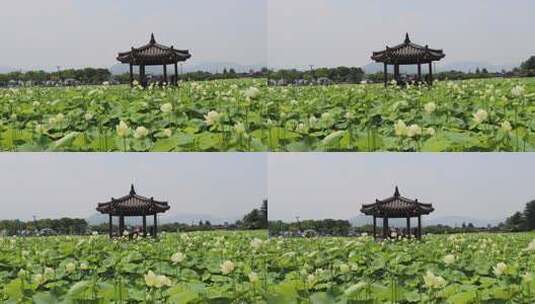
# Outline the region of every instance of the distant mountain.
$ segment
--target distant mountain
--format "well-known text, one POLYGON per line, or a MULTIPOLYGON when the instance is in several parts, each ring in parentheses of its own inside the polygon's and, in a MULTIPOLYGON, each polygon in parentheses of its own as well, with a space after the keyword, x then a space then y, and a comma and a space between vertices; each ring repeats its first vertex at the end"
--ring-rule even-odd
MULTIPOLYGON (((494 226, 498 225, 504 219, 487 219, 459 216, 425 217, 425 215, 422 219, 422 223, 427 226, 436 225, 447 225, 451 227, 460 227, 464 223, 471 223, 477 227, 485 227, 489 225, 494 226)), ((349 220, 352 225, 358 227, 358 226, 369 225, 373 224, 373 219, 371 216, 359 215, 354 217, 349 220)), ((403 227, 407 224, 405 219, 390 219, 389 222, 390 225, 396 227, 396 226, 403 227)), ((411 223, 413 226, 417 223, 417 219, 412 218, 411 223)), ((378 220, 378 225, 382 225, 382 220, 378 220)))
MULTIPOLYGON (((185 63, 182 68, 184 73, 194 72, 199 71, 214 73, 221 72, 225 69, 234 69, 238 73, 243 73, 248 72, 251 70, 259 70, 265 66, 260 64, 249 65, 245 65, 229 62, 202 62, 191 64, 185 63)), ((114 64, 110 69, 113 75, 128 73, 129 71, 129 66, 126 64, 114 64)), ((146 68, 146 72, 150 74, 157 75, 163 74, 162 67, 160 66, 150 66, 146 68)), ((171 75, 174 71, 172 66, 168 66, 168 74, 171 75)), ((137 68, 135 68, 135 72, 137 73, 137 68)))
MULTIPOLYGON (((217 217, 205 214, 191 214, 169 215, 160 215, 158 219, 160 224, 172 223, 179 222, 177 223, 189 224, 193 223, 197 224, 200 220, 204 221, 208 220, 212 224, 218 225, 223 224, 226 222, 233 223, 241 218, 240 216, 226 217, 217 217)), ((108 215, 100 214, 94 214, 89 217, 85 220, 91 225, 96 225, 104 223, 108 223, 109 220, 108 215)), ((138 225, 142 224, 142 217, 126 217, 125 220, 126 224, 131 225, 138 225)), ((148 217, 147 222, 152 224, 152 217, 148 217)), ((118 218, 114 217, 114 223, 117 224, 118 222, 118 218)))
POLYGON ((7 73, 12 72, 17 70, 13 68, 8 66, 0 66, 0 73, 7 73))
MULTIPOLYGON (((438 63, 437 70, 439 72, 455 70, 455 71, 468 72, 474 72, 477 68, 481 69, 486 68, 490 72, 499 72, 503 70, 509 71, 516 67, 517 67, 521 64, 493 64, 486 62, 464 61, 457 61, 459 62, 443 63, 438 63)), ((379 72, 383 72, 384 66, 380 63, 370 63, 362 67, 362 68, 366 73, 371 74, 379 72)), ((417 65, 412 65, 410 66, 402 66, 402 72, 417 73, 417 65)), ((423 65, 422 70, 423 74, 427 73, 427 67, 423 65)), ((393 72, 393 68, 389 66, 389 72, 393 72)))

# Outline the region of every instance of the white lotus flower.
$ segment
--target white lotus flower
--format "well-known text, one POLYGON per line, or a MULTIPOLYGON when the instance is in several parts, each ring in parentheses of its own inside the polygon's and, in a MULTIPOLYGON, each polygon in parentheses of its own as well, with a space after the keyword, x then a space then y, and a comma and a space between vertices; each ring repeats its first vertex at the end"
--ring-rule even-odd
POLYGON ((89 112, 87 112, 84 116, 85 120, 89 121, 90 120, 93 118, 93 114, 89 112))
POLYGON ((88 270, 89 268, 89 264, 86 262, 81 262, 80 265, 80 269, 83 270, 88 270))
POLYGON ((258 282, 259 278, 256 272, 252 272, 248 274, 249 281, 252 283, 254 283, 258 282))
POLYGON ((144 279, 147 286, 150 287, 155 287, 158 283, 158 278, 156 274, 152 271, 149 271, 148 273, 144 275, 144 279))
POLYGON ((260 94, 260 90, 258 88, 254 87, 250 87, 244 91, 244 96, 250 99, 254 99, 260 94))
POLYGON ((501 262, 494 267, 493 266, 493 271, 496 276, 501 276, 507 269, 507 265, 505 263, 501 262))
POLYGON ((37 285, 40 285, 44 283, 45 281, 46 283, 46 279, 44 275, 39 273, 40 274, 35 274, 32 279, 37 285))
POLYGON ((37 124, 35 127, 35 132, 39 134, 44 134, 46 132, 46 128, 42 125, 41 124, 37 124))
POLYGON ((163 135, 166 137, 171 137, 173 133, 171 129, 169 128, 165 128, 163 131, 163 135))
POLYGON ((424 105, 424 107, 425 111, 429 114, 433 113, 436 109, 437 107, 435 103, 433 102, 428 102, 428 103, 424 105))
POLYGON ((527 248, 524 250, 529 251, 535 251, 535 239, 533 240, 529 243, 527 248))
POLYGON ((245 134, 245 127, 242 122, 237 122, 234 126, 234 128, 233 126, 235 132, 239 135, 241 135, 245 134))
POLYGON ((408 129, 406 125, 402 120, 398 120, 395 125, 394 128, 395 130, 395 134, 398 136, 403 136, 407 134, 408 129))
POLYGON ((488 115, 487 111, 483 110, 484 109, 480 109, 475 113, 473 114, 474 120, 475 122, 479 124, 483 122, 488 119, 488 115))
POLYGON ((447 283, 443 277, 434 275, 431 271, 427 271, 425 275, 423 276, 424 282, 426 287, 432 289, 439 289, 444 287, 448 284, 447 283))
POLYGON ((66 264, 65 267, 66 272, 70 273, 74 272, 76 268, 76 264, 72 263, 74 262, 70 262, 66 264))
POLYGON ((512 131, 512 127, 509 121, 503 121, 501 124, 501 130, 505 132, 506 133, 508 133, 512 131))
POLYGON ((455 255, 449 254, 447 255, 443 258, 443 262, 448 265, 450 265, 454 263, 456 259, 455 255))
POLYGON ((173 107, 171 103, 166 103, 162 105, 161 104, 160 110, 164 113, 168 113, 172 111, 173 109, 173 107))
POLYGON ((176 253, 172 255, 171 259, 174 264, 178 264, 184 261, 186 256, 181 252, 176 252, 176 253))
POLYGON ((425 134, 432 136, 436 135, 435 134, 435 129, 431 127, 425 129, 425 134))
POLYGON ((421 135, 422 131, 421 127, 420 127, 416 124, 412 124, 412 125, 408 127, 406 135, 409 137, 414 137, 420 135, 421 135))
POLYGON ((525 91, 524 87, 519 85, 517 85, 511 89, 511 94, 516 97, 520 97, 524 95, 525 91))
POLYGON ((261 239, 255 238, 250 242, 250 244, 253 249, 257 250, 261 248, 264 242, 261 239))
POLYGON ((313 274, 308 274, 307 279, 306 278, 307 284, 310 286, 308 287, 313 287, 316 283, 317 279, 315 275, 313 274))
POLYGON ((228 260, 227 260, 220 265, 220 269, 222 273, 226 275, 227 274, 231 273, 234 269, 235 268, 235 264, 232 262, 228 260))
POLYGON ((214 111, 210 111, 207 115, 204 115, 205 121, 205 123, 209 126, 213 125, 218 122, 220 118, 220 114, 218 112, 214 111))
POLYGON ((343 263, 345 264, 341 264, 340 263, 339 268, 342 274, 343 273, 348 273, 350 270, 350 268, 347 264, 343 263))
POLYGON ((532 283, 534 279, 533 274, 527 272, 522 275, 522 281, 527 284, 532 283))
POLYGON ((140 139, 146 137, 149 133, 148 129, 142 126, 138 126, 140 127, 137 127, 134 133, 134 137, 137 139, 140 139))
POLYGON ((128 126, 125 122, 121 120, 119 124, 116 127, 116 131, 118 135, 118 136, 123 137, 123 138, 128 136, 129 131, 129 127, 128 126))

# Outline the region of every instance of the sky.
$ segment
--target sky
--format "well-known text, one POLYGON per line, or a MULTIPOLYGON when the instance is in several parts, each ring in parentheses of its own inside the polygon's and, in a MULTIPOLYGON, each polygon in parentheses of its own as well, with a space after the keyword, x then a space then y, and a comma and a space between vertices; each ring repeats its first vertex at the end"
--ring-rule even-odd
POLYGON ((0 36, 2 40, 0 51, 0 66, 6 66, 18 69, 30 69, 36 67, 52 67, 59 66, 63 68, 96 67, 108 67, 116 63, 116 54, 121 51, 129 51, 132 46, 141 46, 149 41, 151 32, 155 33, 156 41, 182 49, 189 49, 193 56, 189 63, 204 62, 234 62, 244 64, 265 64, 267 60, 267 0, 156 0, 152 1, 140 0, 46 0, 18 0, 4 2, 0 11, 0 36))
POLYGON ((85 218, 94 214, 98 202, 102 202, 128 194, 131 182, 135 184, 136 192, 141 195, 169 202, 171 209, 162 216, 181 214, 205 214, 221 218, 241 216, 260 206, 263 199, 267 198, 266 166, 267 159, 266 154, 242 153, 98 153, 0 153, 0 178, 1 208, 0 219, 18 219, 29 220, 34 216, 40 218, 78 217, 85 218))
POLYGON ((269 220, 295 221, 296 215, 303 219, 321 219, 326 218, 347 219, 360 215, 361 205, 392 196, 396 185, 398 185, 402 196, 433 204, 435 210, 432 216, 462 216, 488 220, 502 219, 524 209, 525 204, 529 201, 535 199, 535 189, 533 185, 535 178, 535 154, 499 153, 325 153, 279 153, 269 155, 268 167, 269 220))
POLYGON ((308 68, 309 64, 332 67, 339 65, 360 66, 370 63, 371 52, 384 49, 386 45, 392 46, 403 42, 405 33, 409 32, 413 42, 435 48, 444 49, 446 57, 440 64, 469 61, 484 62, 495 64, 517 64, 535 53, 535 39, 530 38, 535 34, 535 19, 533 15, 535 8, 535 1, 527 0, 504 1, 500 0, 453 0, 445 1, 411 0, 404 1, 376 0, 270 0, 268 6, 268 31, 269 49, 268 60, 270 67, 283 67, 308 68))

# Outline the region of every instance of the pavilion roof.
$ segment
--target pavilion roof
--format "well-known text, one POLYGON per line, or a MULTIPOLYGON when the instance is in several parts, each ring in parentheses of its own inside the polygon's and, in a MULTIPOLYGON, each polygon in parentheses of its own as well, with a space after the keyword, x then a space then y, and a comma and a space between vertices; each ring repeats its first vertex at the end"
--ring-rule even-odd
POLYGON ((422 46, 411 42, 411 41, 407 32, 404 43, 391 47, 386 46, 386 49, 378 52, 373 52, 371 59, 377 62, 381 62, 389 64, 409 64, 428 63, 434 61, 438 61, 445 57, 443 50, 439 49, 432 49, 427 46, 422 46))
POLYGON ((149 43, 137 48, 132 47, 130 51, 118 53, 117 60, 123 63, 131 63, 135 65, 143 64, 146 65, 154 65, 173 64, 179 62, 185 61, 191 57, 189 50, 182 50, 176 49, 172 46, 170 47, 157 43, 152 33, 149 43))
POLYGON ((130 193, 119 198, 111 198, 109 202, 98 203, 97 211, 104 214, 134 216, 151 215, 164 212, 170 209, 168 202, 154 200, 154 198, 149 198, 136 194, 134 187, 134 185, 131 185, 130 193))
POLYGON ((401 218, 408 217, 415 217, 421 215, 427 215, 434 211, 432 204, 422 203, 416 199, 414 200, 406 198, 400 195, 398 187, 396 186, 394 195, 388 198, 381 200, 376 200, 376 202, 371 204, 362 204, 361 212, 367 215, 373 215, 379 217, 401 218))

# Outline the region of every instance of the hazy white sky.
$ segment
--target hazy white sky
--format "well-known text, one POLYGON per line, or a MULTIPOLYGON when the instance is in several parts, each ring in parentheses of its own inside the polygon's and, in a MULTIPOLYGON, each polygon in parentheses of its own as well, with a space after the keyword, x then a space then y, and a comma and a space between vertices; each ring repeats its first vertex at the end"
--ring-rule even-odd
POLYGON ((139 46, 148 42, 151 31, 155 33, 157 41, 169 45, 173 44, 177 48, 190 49, 193 55, 191 63, 199 61, 234 62, 245 64, 265 64, 267 59, 267 0, 156 0, 152 1, 140 0, 18 0, 16 1, 4 1, 0 10, 0 36, 2 40, 0 51, 0 66, 8 66, 19 69, 28 69, 34 67, 53 67, 59 65, 63 67, 81 67, 85 66, 108 67, 116 63, 117 52, 130 50, 130 46, 139 46))
POLYGON ((34 215, 39 218, 71 216, 76 217, 86 217, 94 214, 97 203, 128 194, 131 183, 134 183, 138 194, 170 202, 171 208, 164 216, 183 213, 192 214, 205 214, 217 217, 229 217, 240 216, 254 208, 259 207, 263 199, 267 198, 266 185, 266 154, 230 153, 169 153, 165 154, 149 153, 105 153, 0 153, 0 178, 1 208, 0 219, 30 219, 34 215))
POLYGON ((295 221, 296 216, 306 219, 335 218, 346 219, 359 215, 362 203, 373 203, 377 199, 383 199, 392 195, 397 184, 403 196, 434 204, 435 209, 434 216, 464 216, 485 219, 500 219, 522 210, 528 201, 535 199, 535 189, 533 185, 535 178, 535 155, 531 154, 500 153, 496 154, 465 153, 320 153, 280 153, 270 155, 268 161, 269 166, 268 175, 269 211, 270 220, 287 220, 295 221))
POLYGON ((441 63, 464 61, 489 62, 495 64, 504 64, 517 63, 535 54, 535 39, 530 38, 535 34, 535 1, 529 0, 504 1, 500 0, 453 0, 445 1, 411 0, 403 1, 379 0, 269 0, 268 9, 268 29, 269 48, 268 61, 271 67, 291 67, 302 68, 314 63, 315 67, 344 65, 359 66, 369 63, 372 51, 384 49, 386 44, 391 46, 402 42, 406 32, 410 32, 413 42, 436 48, 443 48, 447 56, 441 63))

